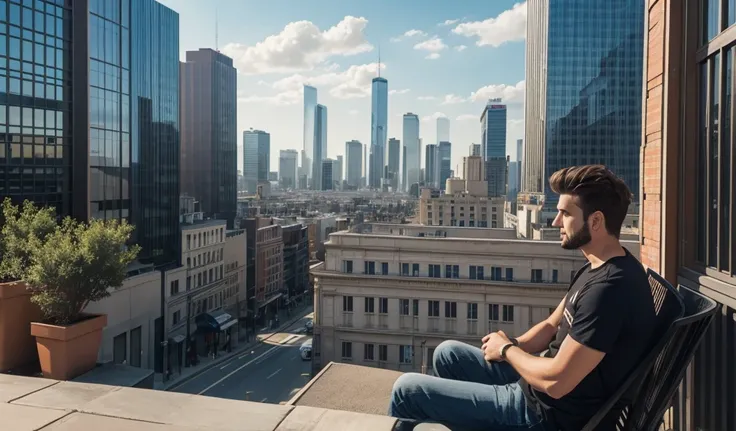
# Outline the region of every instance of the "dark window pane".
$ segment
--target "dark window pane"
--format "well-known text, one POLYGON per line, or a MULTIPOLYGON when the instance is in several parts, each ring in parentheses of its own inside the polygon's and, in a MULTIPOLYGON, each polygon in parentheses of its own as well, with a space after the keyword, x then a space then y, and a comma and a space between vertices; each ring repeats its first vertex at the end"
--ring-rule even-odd
POLYGON ((710 97, 710 120, 709 165, 708 204, 709 204, 708 216, 709 218, 708 223, 708 260, 707 265, 717 267, 718 239, 718 191, 719 139, 719 113, 721 89, 720 85, 721 69, 720 54, 716 54, 713 59, 712 75, 710 97))
POLYGON ((732 79, 733 59, 733 48, 727 51, 726 58, 724 82, 725 87, 724 90, 725 98, 723 102, 723 132, 721 138, 721 149, 720 162, 721 166, 720 185, 720 196, 718 205, 718 209, 720 216, 719 224, 720 228, 719 248, 720 254, 719 266, 721 270, 729 271, 730 267, 729 257, 730 251, 730 235, 732 228, 730 217, 731 174, 730 170, 731 156, 731 123, 732 119, 731 112, 732 79))
POLYGON ((707 201, 705 181, 707 158, 708 123, 707 119, 708 73, 708 62, 703 62, 700 67, 700 101, 699 105, 700 129, 699 148, 698 157, 699 161, 698 165, 697 186, 697 253, 696 257, 698 261, 705 263, 706 237, 706 215, 707 201))

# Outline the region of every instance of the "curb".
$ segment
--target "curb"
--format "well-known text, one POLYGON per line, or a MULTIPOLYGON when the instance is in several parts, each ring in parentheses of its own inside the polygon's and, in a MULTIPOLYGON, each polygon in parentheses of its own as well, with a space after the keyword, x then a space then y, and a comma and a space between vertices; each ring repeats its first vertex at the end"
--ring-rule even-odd
POLYGON ((230 353, 211 363, 207 366, 188 375, 180 380, 175 382, 169 387, 161 389, 163 391, 171 391, 179 387, 214 367, 236 356, 244 351, 263 343, 286 328, 287 328, 303 318, 305 317, 303 316, 295 317, 274 330, 274 332, 267 337, 250 343, 237 350, 230 353))

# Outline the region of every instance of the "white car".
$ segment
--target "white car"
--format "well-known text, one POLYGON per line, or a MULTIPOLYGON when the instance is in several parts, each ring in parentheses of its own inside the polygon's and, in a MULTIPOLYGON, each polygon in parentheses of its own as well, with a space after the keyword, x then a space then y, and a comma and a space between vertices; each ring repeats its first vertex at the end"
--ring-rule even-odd
POLYGON ((312 341, 311 339, 306 341, 300 346, 300 353, 302 360, 311 360, 312 354, 312 341))

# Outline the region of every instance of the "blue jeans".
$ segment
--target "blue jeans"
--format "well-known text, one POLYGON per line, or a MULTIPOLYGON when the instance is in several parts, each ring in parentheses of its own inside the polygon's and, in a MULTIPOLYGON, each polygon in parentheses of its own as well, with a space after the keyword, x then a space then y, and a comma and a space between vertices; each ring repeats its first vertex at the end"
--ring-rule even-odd
POLYGON ((405 373, 394 383, 388 415, 402 419, 396 430, 411 430, 417 424, 423 422, 438 422, 454 430, 515 431, 523 430, 548 431, 547 425, 527 404, 526 399, 518 382, 520 375, 506 362, 487 363, 480 348, 456 341, 444 341, 434 351, 434 369, 438 377, 414 373, 405 373))

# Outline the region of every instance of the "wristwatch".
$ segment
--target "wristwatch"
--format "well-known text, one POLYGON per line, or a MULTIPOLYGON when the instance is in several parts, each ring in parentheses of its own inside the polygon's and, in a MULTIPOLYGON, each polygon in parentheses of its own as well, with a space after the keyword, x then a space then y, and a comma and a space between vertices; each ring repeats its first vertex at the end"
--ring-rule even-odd
POLYGON ((517 345, 512 342, 511 342, 504 345, 500 348, 500 357, 505 360, 506 360, 506 354, 507 350, 511 347, 515 347, 517 345))
POLYGON ((509 340, 513 345, 518 347, 519 345, 519 343, 517 339, 512 337, 513 338, 509 338, 509 340))

